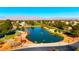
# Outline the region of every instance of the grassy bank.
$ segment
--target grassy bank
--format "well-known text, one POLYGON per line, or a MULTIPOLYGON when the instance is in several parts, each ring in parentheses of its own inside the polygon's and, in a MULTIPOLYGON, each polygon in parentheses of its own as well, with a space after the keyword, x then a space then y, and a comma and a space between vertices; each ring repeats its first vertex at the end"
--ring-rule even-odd
POLYGON ((19 32, 14 33, 16 34, 6 35, 4 36, 6 37, 0 38, 0 42, 2 42, 6 40, 14 38, 18 33, 19 35, 19 32))
POLYGON ((53 32, 48 29, 50 28, 44 27, 43 28, 53 35, 55 35, 63 39, 65 38, 61 35, 60 34, 60 33, 53 32))

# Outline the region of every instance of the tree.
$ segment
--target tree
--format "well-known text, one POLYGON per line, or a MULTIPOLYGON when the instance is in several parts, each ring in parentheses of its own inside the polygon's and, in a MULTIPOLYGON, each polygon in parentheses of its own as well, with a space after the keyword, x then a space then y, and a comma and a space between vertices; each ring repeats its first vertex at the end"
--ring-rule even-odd
POLYGON ((3 34, 12 29, 12 25, 10 20, 8 19, 4 21, 5 22, 0 23, 0 32, 3 33, 3 34))
POLYGON ((58 28, 61 29, 65 29, 63 28, 67 25, 65 23, 60 21, 56 21, 53 25, 53 26, 58 28))
POLYGON ((73 26, 72 27, 73 30, 79 30, 79 23, 73 26))

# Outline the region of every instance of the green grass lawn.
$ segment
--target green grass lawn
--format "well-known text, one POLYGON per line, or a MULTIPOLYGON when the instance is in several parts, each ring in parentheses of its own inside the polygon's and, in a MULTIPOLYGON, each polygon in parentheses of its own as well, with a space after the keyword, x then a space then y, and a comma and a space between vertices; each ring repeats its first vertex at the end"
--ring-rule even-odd
POLYGON ((14 33, 16 34, 9 35, 5 35, 5 37, 1 38, 0 37, 0 42, 5 41, 3 40, 7 40, 12 38, 18 34, 20 33, 18 32, 14 33))

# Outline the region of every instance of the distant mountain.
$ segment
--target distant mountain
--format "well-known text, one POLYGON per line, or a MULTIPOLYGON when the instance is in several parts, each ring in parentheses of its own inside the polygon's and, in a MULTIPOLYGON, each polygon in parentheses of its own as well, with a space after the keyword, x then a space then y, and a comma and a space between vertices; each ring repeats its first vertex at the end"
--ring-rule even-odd
POLYGON ((64 17, 45 17, 47 18, 43 17, 33 16, 3 16, 5 17, 0 17, 0 20, 4 20, 8 19, 13 20, 79 20, 79 17, 75 18, 74 17, 70 18, 64 17))

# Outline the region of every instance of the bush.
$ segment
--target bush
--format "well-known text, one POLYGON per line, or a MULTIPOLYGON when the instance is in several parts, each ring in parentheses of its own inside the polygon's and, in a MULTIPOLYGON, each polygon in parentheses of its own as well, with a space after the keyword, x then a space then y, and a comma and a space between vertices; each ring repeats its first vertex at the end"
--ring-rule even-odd
POLYGON ((24 28, 17 28, 17 30, 24 31, 24 28))
POLYGON ((6 35, 1 34, 0 33, 0 38, 2 38, 6 35))
POLYGON ((55 29, 54 32, 57 32, 59 30, 55 29))
POLYGON ((8 32, 5 34, 8 35, 15 34, 15 30, 12 30, 8 32))
POLYGON ((1 22, 0 26, 0 30, 1 34, 4 34, 8 31, 12 29, 12 25, 10 20, 6 20, 3 22, 1 22))
POLYGON ((63 33, 74 37, 79 37, 79 31, 77 30, 72 30, 68 32, 63 33))

